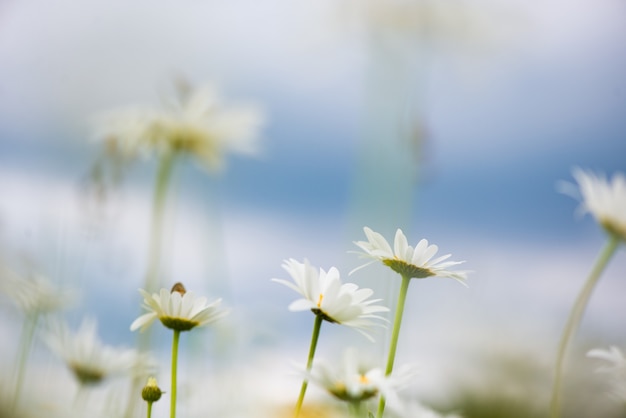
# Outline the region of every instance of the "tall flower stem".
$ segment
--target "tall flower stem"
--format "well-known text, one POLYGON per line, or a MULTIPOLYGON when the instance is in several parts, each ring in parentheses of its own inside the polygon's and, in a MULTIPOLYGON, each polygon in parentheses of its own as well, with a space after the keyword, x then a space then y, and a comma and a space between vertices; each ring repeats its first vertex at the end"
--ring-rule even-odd
POLYGON ((28 315, 24 321, 21 334, 19 348, 19 358, 17 364, 16 381, 15 390, 12 402, 13 402, 13 410, 18 405, 21 394, 25 372, 27 360, 29 356, 36 327, 39 316, 36 312, 34 315, 28 315))
POLYGON ((568 345, 579 325, 590 297, 594 288, 606 266, 615 252, 619 243, 619 239, 617 235, 611 234, 606 244, 599 255, 587 280, 577 298, 571 310, 559 343, 555 370, 555 374, 552 392, 550 410, 550 417, 555 418, 560 417, 560 402, 564 361, 568 345))
MULTIPOLYGON (((390 344, 385 374, 387 377, 392 373, 397 347, 398 338, 401 325, 406 298, 411 278, 407 275, 402 275, 402 280, 397 303, 396 310, 390 344)), ((381 395, 377 412, 377 418, 382 418, 385 407, 385 397, 381 395)))
POLYGON ((147 418, 151 418, 152 406, 153 402, 147 402, 147 418))
POLYGON ((153 196, 153 200, 152 215, 149 246, 147 271, 144 281, 144 289, 150 292, 156 291, 158 284, 159 262, 161 254, 163 226, 163 218, 168 189, 174 164, 176 153, 172 151, 164 154, 159 163, 158 171, 153 196))
POLYGON ((171 389, 170 412, 170 418, 175 418, 176 414, 176 408, 177 386, 177 369, 178 347, 179 343, 180 331, 178 330, 174 330, 173 333, 172 351, 171 370, 171 389))
POLYGON ((350 402, 349 405, 350 415, 354 418, 364 418, 363 412, 362 403, 361 401, 353 401, 355 402, 350 402))
MULTIPOLYGON (((174 165, 176 153, 172 151, 164 154, 159 163, 153 194, 152 214, 149 245, 147 269, 144 279, 144 289, 150 292, 156 291, 159 285, 158 278, 162 245, 163 223, 167 194, 174 165)), ((139 351, 144 351, 148 350, 150 343, 150 330, 139 335, 137 344, 139 351)), ((129 418, 135 416, 135 407, 134 396, 129 398, 124 417, 129 418)), ((141 388, 143 376, 136 376, 132 382, 132 392, 138 392, 141 388)))
MULTIPOLYGON (((322 315, 316 315, 314 324, 310 346, 307 363, 306 369, 308 374, 311 370, 317 344, 322 323, 323 319, 322 315)), ((308 384, 308 378, 305 377, 302 384, 295 411, 295 417, 297 418, 299 416, 304 399, 308 384)))

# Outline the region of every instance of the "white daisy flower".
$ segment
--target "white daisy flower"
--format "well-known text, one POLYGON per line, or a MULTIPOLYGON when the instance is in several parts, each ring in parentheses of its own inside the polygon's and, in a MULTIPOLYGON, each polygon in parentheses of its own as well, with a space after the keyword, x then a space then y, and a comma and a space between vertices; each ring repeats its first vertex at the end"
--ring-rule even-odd
POLYGON ((458 271, 449 270, 450 267, 464 263, 464 261, 446 261, 452 254, 444 255, 433 259, 438 250, 438 245, 430 245, 426 239, 421 239, 414 248, 408 244, 407 239, 401 230, 397 228, 393 249, 383 236, 367 227, 363 227, 368 241, 353 242, 364 251, 363 256, 374 260, 351 271, 351 273, 374 262, 379 261, 398 273, 409 278, 446 277, 452 278, 465 285, 468 271, 458 271))
POLYGON ((63 289, 57 286, 45 276, 35 274, 27 277, 22 277, 11 271, 3 270, 1 274, 3 279, 0 282, 0 290, 10 298, 25 315, 34 315, 51 313, 68 307, 76 300, 76 292, 67 289, 63 289))
POLYGON ((196 297, 192 291, 186 292, 182 284, 178 283, 169 291, 166 289, 161 289, 159 294, 155 293, 151 295, 143 289, 138 289, 144 298, 144 308, 150 311, 136 319, 130 326, 131 332, 140 329, 142 331, 152 324, 155 319, 159 319, 164 326, 171 329, 181 331, 188 331, 198 326, 206 325, 216 321, 226 315, 228 312, 220 308, 221 298, 209 303, 205 297, 196 297))
POLYGON ((619 172, 614 174, 612 180, 608 181, 604 175, 599 175, 589 171, 585 171, 577 168, 573 171, 573 175, 578 184, 578 191, 572 190, 571 185, 566 184, 562 185, 561 191, 574 197, 582 199, 578 210, 584 213, 590 213, 602 227, 610 233, 626 241, 626 178, 623 173, 619 172))
POLYGON ((365 401, 379 395, 383 395, 396 411, 401 405, 397 396, 397 392, 407 385, 416 372, 416 368, 412 366, 400 368, 397 373, 386 376, 382 368, 372 367, 362 360, 355 349, 351 347, 344 351, 341 365, 333 367, 326 363, 320 362, 313 368, 310 374, 311 381, 323 388, 340 400, 352 403, 365 401))
POLYGON ((111 376, 126 374, 141 375, 154 368, 154 364, 150 357, 145 354, 139 354, 136 350, 109 346, 103 344, 97 334, 97 322, 90 318, 84 318, 76 334, 72 333, 65 323, 53 323, 50 331, 45 334, 43 338, 48 347, 67 364, 76 378, 81 384, 90 385, 96 384, 111 376))
POLYGON ((373 293, 372 289, 365 288, 359 289, 357 285, 352 283, 342 284, 339 271, 333 266, 327 272, 320 268, 319 271, 307 262, 301 263, 293 259, 284 261, 283 267, 290 275, 295 283, 280 279, 271 280, 282 284, 304 296, 289 305, 289 310, 294 311, 311 310, 315 315, 319 315, 328 322, 342 324, 355 328, 369 339, 374 340, 363 329, 375 324, 374 320, 386 320, 375 313, 388 312, 389 308, 379 305, 372 305, 382 299, 367 300, 373 293))
POLYGON ((610 389, 609 395, 615 399, 626 403, 626 360, 621 350, 615 346, 610 346, 608 350, 600 349, 598 348, 590 350, 587 354, 588 357, 600 359, 608 363, 607 365, 601 366, 595 370, 599 373, 608 374, 610 389))
POLYGON ((145 107, 128 108, 110 112, 99 119, 97 136, 107 141, 109 149, 124 156, 133 158, 139 155, 178 152, 195 156, 203 165, 211 170, 216 170, 223 166, 224 155, 229 152, 247 154, 251 154, 257 151, 258 133, 263 122, 262 112, 255 106, 247 106, 227 107, 222 105, 214 89, 208 85, 195 90, 190 91, 178 102, 172 104, 170 109, 164 110, 145 107))

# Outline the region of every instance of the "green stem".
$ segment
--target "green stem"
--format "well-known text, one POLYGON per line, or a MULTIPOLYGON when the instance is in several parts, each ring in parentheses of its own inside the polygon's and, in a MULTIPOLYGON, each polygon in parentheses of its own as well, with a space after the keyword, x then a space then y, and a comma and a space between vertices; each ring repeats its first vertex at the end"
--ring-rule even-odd
POLYGON ((161 255, 163 224, 163 218, 168 188, 174 164, 176 152, 168 152, 160 159, 158 170, 153 196, 153 202, 151 226, 150 232, 151 236, 149 243, 148 264, 146 275, 144 281, 144 289, 148 292, 152 292, 157 291, 158 284, 159 262, 161 255))
POLYGON ((147 418, 151 418, 152 406, 153 402, 147 402, 147 418))
POLYGON ((560 402, 564 361, 568 345, 579 325, 592 292, 603 271, 618 247, 619 239, 617 236, 612 234, 605 246, 602 250, 592 270, 576 300, 574 305, 571 310, 559 343, 555 371, 554 384, 553 384, 550 409, 550 417, 555 418, 560 417, 560 402))
POLYGON ((89 396, 88 390, 85 385, 81 383, 78 388, 75 397, 73 405, 73 411, 82 411, 83 416, 87 415, 89 396))
POLYGON ((349 408, 351 416, 355 418, 363 418, 363 413, 362 402, 360 401, 355 401, 353 402, 349 402, 349 408))
MULTIPOLYGON (((160 159, 153 195, 153 200, 152 213, 148 257, 147 270, 145 275, 143 289, 150 293, 158 291, 158 286, 159 262, 161 254, 163 225, 163 218, 168 187, 169 185, 176 155, 176 152, 168 152, 160 159)), ((147 351, 150 345, 151 331, 151 327, 144 332, 139 334, 137 344, 139 351, 147 351)), ((135 398, 131 396, 128 401, 124 417, 131 418, 135 415, 135 409, 138 404, 135 400, 135 398)), ((133 393, 140 392, 145 376, 137 376, 132 379, 131 387, 133 393)))
MULTIPOLYGON (((385 373, 386 377, 392 373, 397 347, 398 338, 401 325, 408 288, 411 278, 403 275, 397 303, 393 328, 385 373)), ((377 418, 382 418, 385 407, 385 398, 381 395, 377 412, 377 418)))
POLYGON ((179 343, 180 331, 178 330, 174 330, 173 333, 172 351, 171 370, 171 390, 170 413, 170 418, 175 418, 176 414, 176 407, 177 385, 177 369, 178 347, 179 343))
MULTIPOLYGON (((307 363, 306 369, 308 374, 312 367, 314 357, 316 348, 323 319, 322 315, 316 315, 314 324, 310 346, 307 363)), ((302 384, 295 411, 295 417, 297 418, 299 416, 300 412, 304 399, 308 384, 308 379, 309 378, 305 377, 302 384)))
POLYGON ((19 351, 19 358, 17 363, 16 382, 14 396, 12 401, 13 411, 17 407, 21 394, 25 372, 27 360, 29 356, 36 327, 39 316, 36 312, 34 315, 28 315, 24 321, 20 338, 19 351))

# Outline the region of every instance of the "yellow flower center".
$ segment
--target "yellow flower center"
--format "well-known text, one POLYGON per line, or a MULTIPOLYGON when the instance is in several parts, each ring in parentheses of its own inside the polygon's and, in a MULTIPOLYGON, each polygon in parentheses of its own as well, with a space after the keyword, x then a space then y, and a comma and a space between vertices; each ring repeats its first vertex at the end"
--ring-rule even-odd
POLYGON ((317 307, 320 308, 321 308, 321 305, 323 298, 324 295, 323 294, 319 294, 318 302, 317 303, 317 307))

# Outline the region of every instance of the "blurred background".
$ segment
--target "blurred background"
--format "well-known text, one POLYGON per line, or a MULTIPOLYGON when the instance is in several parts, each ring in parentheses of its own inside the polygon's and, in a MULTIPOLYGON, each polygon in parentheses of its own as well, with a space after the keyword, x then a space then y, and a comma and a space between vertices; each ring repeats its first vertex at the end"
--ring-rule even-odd
MULTIPOLYGON (((156 161, 138 161, 102 194, 93 194, 93 170, 102 154, 102 144, 94 135, 93 120, 100 113, 129 104, 160 106, 181 77, 192 84, 215 83, 226 102, 257 104, 267 115, 258 156, 231 156, 222 173, 207 173, 190 159, 176 166, 167 205, 164 262, 166 288, 177 281, 209 298, 222 297, 232 314, 218 325, 182 336, 179 416, 260 416, 261 408, 292 408, 301 380, 294 370, 306 361, 313 316, 286 310, 297 294, 269 280, 288 277, 280 263, 292 257, 326 269, 337 265, 344 279, 369 288, 393 308, 400 278, 377 264, 347 276, 360 263, 353 241, 365 239, 362 227, 368 226, 391 239, 400 227, 413 245, 424 237, 472 271, 468 289, 449 279, 415 280, 410 287, 396 364, 417 363, 421 372, 404 394, 439 410, 471 416, 541 416, 547 407, 558 339, 570 308, 606 238, 593 219, 576 215, 577 201, 556 191, 559 181, 573 182, 571 169, 578 167, 608 174, 626 170, 626 3, 620 0, 528 1, 463 0, 363 1, 154 1, 0 1, 0 263, 25 275, 37 272, 80 293, 79 302, 62 314, 75 327, 86 314, 97 318, 104 343, 132 347, 137 339, 128 326, 141 312, 140 293, 146 262, 156 161), (233 396, 247 401, 233 409, 233 396)), ((624 304, 626 257, 622 245, 600 281, 569 355, 565 417, 620 416, 620 404, 606 396, 605 382, 593 371, 598 362, 583 355, 591 348, 626 347, 626 308, 624 304)), ((50 411, 71 405, 76 386, 66 368, 36 340, 25 384, 50 411)), ((332 360, 349 344, 383 363, 389 331, 379 331, 373 344, 351 329, 324 324, 317 357, 332 360)), ((5 297, 0 305, 0 371, 8 388, 23 317, 5 297)), ((159 326, 154 332, 162 367, 158 377, 165 391, 168 386, 170 333, 159 326)), ((118 389, 112 380, 91 397, 111 403, 118 389)), ((310 401, 333 402, 322 391, 311 387, 310 401)), ((166 416, 167 397, 153 409, 156 417, 166 416)))

